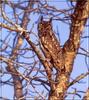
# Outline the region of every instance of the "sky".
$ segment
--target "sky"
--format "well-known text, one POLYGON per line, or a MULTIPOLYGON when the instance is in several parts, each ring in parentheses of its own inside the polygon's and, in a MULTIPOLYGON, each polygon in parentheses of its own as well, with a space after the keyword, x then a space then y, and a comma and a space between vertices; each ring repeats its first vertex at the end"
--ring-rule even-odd
MULTIPOLYGON (((68 38, 70 30, 70 26, 62 22, 57 20, 53 20, 52 23, 53 28, 54 32, 59 34, 60 38, 61 45, 63 45, 68 38)), ((73 78, 74 79, 79 75, 83 73, 86 73, 87 72, 87 68, 85 62, 85 57, 80 55, 77 55, 75 61, 74 60, 74 65, 73 70, 70 77, 71 78, 70 82, 73 78)), ((49 0, 48 4, 51 6, 54 6, 59 9, 66 9, 71 5, 68 3, 66 3, 66 0, 60 1, 62 0, 58 0, 52 1, 54 0, 49 0)), ((86 91, 87 87, 89 86, 88 81, 88 77, 86 77, 82 80, 81 81, 80 85, 79 83, 77 83, 70 88, 69 89, 68 91, 71 92, 69 91, 74 91, 74 88, 78 88, 78 90, 84 91, 82 90, 86 91)), ((5 86, 1 87, 0 88, 0 95, 10 98, 14 97, 13 96, 13 87, 5 86)), ((29 25, 28 26, 29 31, 31 27, 32 28, 33 23, 37 23, 34 26, 34 27, 33 31, 37 33, 37 26, 39 18, 40 15, 35 14, 31 14, 29 17, 31 18, 31 21, 29 25)), ((82 38, 81 40, 81 45, 79 45, 83 47, 88 51, 89 51, 89 47, 88 46, 89 40, 87 39, 83 40, 82 38)), ((1 37, 0 40, 2 39, 2 40, 6 38, 8 33, 7 34, 7 30, 2 30, 2 36, 0 36, 1 37)), ((12 17, 9 12, 11 12, 11 9, 8 7, 6 7, 6 11, 8 14, 9 18, 13 18, 12 17)), ((12 45, 12 42, 14 38, 13 37, 13 36, 14 32, 12 35, 11 33, 9 38, 12 38, 12 39, 10 39, 10 42, 8 38, 7 41, 9 41, 9 44, 12 45)), ((89 32, 87 27, 84 31, 84 32, 83 36, 88 35, 89 35, 89 32)), ((1 79, 1 80, 5 80, 9 78, 11 76, 7 75, 2 78, 1 79)), ((36 41, 37 39, 36 37, 35 39, 33 34, 31 37, 32 41, 36 41)), ((66 100, 70 99, 74 96, 72 95, 71 95, 67 97, 66 100)), ((28 42, 24 41, 23 47, 27 44, 27 43, 28 42)), ((45 21, 48 16, 44 16, 43 14, 45 21)), ((0 42, 0 48, 2 45, 1 40, 0 42)), ((79 99, 79 98, 77 95, 75 99, 79 99)), ((1 18, 0 17, 0 22, 2 22, 1 18)), ((65 15, 61 15, 61 19, 63 16, 65 15)), ((89 59, 86 61, 89 62, 89 59)), ((40 92, 39 86, 38 89, 40 92)), ((28 54, 27 52, 26 57, 28 54)), ((43 89, 42 86, 41 89, 43 89)), ((20 12, 19 10, 18 13, 20 12)), ((21 61, 23 60, 22 58, 21 61)), ((6 65, 1 65, 4 66, 6 65)), ((82 96, 83 98, 83 93, 82 96)), ((89 68, 89 65, 88 66, 89 68)))

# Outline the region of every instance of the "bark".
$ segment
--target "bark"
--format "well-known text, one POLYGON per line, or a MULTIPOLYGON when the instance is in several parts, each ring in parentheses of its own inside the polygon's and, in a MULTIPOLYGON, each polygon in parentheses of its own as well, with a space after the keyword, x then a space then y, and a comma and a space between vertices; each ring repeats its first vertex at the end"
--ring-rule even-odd
POLYGON ((72 21, 70 29, 70 34, 69 38, 65 43, 63 47, 63 51, 64 61, 65 71, 60 73, 59 72, 56 79, 57 83, 56 85, 55 83, 55 89, 53 90, 51 89, 50 91, 49 100, 64 100, 66 92, 68 88, 70 74, 71 74, 73 67, 74 60, 76 56, 77 52, 79 48, 80 42, 80 37, 82 34, 82 32, 86 23, 87 19, 89 16, 88 17, 89 11, 89 4, 88 0, 84 0, 80 2, 77 2, 74 12, 71 18, 72 18, 71 23, 72 21))
MULTIPOLYGON (((48 62, 42 55, 39 51, 35 44, 31 42, 29 35, 25 32, 24 32, 21 34, 26 40, 32 48, 33 50, 37 55, 39 59, 42 63, 45 69, 49 82, 50 87, 49 100, 64 100, 69 84, 69 78, 72 71, 73 67, 74 60, 77 54, 78 48, 79 50, 80 42, 80 37, 82 34, 82 32, 86 23, 87 19, 89 16, 89 1, 87 0, 79 0, 81 1, 77 2, 74 12, 71 16, 71 21, 70 34, 69 38, 65 43, 62 49, 62 54, 60 58, 57 59, 62 63, 57 65, 61 65, 60 68, 62 67, 61 71, 59 72, 58 70, 57 75, 55 81, 53 82, 51 78, 51 71, 50 69, 51 63, 48 62)), ((17 44, 14 49, 13 48, 12 54, 9 61, 7 62, 9 63, 7 69, 7 71, 11 74, 13 78, 14 88, 15 95, 18 100, 22 97, 23 97, 23 91, 22 93, 23 88, 22 87, 22 83, 19 74, 12 63, 10 63, 16 59, 18 54, 18 50, 22 44, 23 40, 21 36, 20 38, 19 36, 17 44)), ((30 5, 24 14, 24 15, 22 23, 22 28, 26 29, 29 19, 28 21, 28 13, 31 6, 30 5)), ((2 26, 5 27, 6 29, 6 26, 2 26)), ((33 4, 28 4, 31 5, 33 4)))
MULTIPOLYGON (((23 93, 23 89, 22 82, 20 76, 13 63, 10 62, 14 61, 15 61, 15 60, 18 56, 18 51, 20 47, 21 47, 23 42, 23 39, 20 35, 17 41, 16 45, 12 52, 10 59, 10 61, 8 61, 8 64, 7 71, 12 75, 14 87, 14 94, 16 98, 16 99, 21 100, 19 99, 24 100, 25 100, 24 97, 23 93)), ((23 18, 22 22, 21 26, 22 24, 22 28, 26 29, 29 21, 28 16, 29 15, 28 11, 25 11, 22 20, 23 18)), ((26 10, 30 9, 31 5, 32 6, 31 2, 29 2, 26 8, 26 10)), ((13 7, 13 4, 12 5, 13 7)))
POLYGON ((84 100, 89 100, 89 88, 88 88, 83 99, 84 100))

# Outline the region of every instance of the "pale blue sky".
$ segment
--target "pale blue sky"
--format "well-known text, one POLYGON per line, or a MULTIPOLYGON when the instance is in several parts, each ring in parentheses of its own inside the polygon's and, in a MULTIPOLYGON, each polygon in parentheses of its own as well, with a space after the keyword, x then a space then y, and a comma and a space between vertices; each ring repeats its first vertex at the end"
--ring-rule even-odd
MULTIPOLYGON (((60 35, 60 40, 62 46, 68 38, 69 34, 69 26, 66 24, 60 21, 56 20, 57 21, 53 20, 52 22, 54 31, 57 32, 57 27, 58 29, 58 31, 60 35)), ((71 74, 71 78, 75 79, 76 77, 82 73, 86 73, 87 72, 87 68, 85 62, 85 57, 80 55, 76 55, 78 56, 76 57, 72 73, 71 74)), ((68 6, 66 2, 66 0, 55 0, 55 2, 52 0, 48 0, 51 2, 48 2, 50 6, 54 6, 59 9, 64 9, 62 8, 67 9, 68 7, 68 6)), ((2 89, 0 88, 1 95, 9 98, 9 99, 13 97, 13 88, 12 88, 8 86, 3 86, 2 89)), ((82 80, 82 81, 87 83, 82 84, 78 84, 78 83, 73 86, 79 89, 77 90, 86 90, 86 89, 88 86, 88 79, 87 77, 82 80)), ((29 26, 28 24, 28 29, 30 30, 29 28, 31 28, 33 23, 38 21, 38 19, 40 15, 34 14, 32 14, 30 15, 31 21, 29 26)), ((89 51, 88 42, 87 44, 88 39, 86 42, 86 39, 82 41, 81 46, 85 48, 89 51)), ((6 37, 7 31, 8 30, 2 30, 2 40, 6 37)), ((8 41, 9 41, 9 46, 10 45, 12 45, 12 41, 13 41, 13 36, 11 33, 10 36, 11 34, 10 39, 11 37, 12 39, 6 41, 8 41)), ((37 29, 35 28, 37 28, 37 24, 36 23, 33 31, 36 33, 37 33, 37 29)), ((84 32, 83 36, 88 34, 88 29, 86 29, 85 33, 84 32)), ((31 37, 32 41, 36 41, 37 38, 34 38, 32 35, 31 37)), ((6 12, 10 12, 10 8, 8 6, 6 9, 6 12)), ((4 76, 3 80, 7 79, 8 78, 10 77, 7 75, 5 76, 4 76)), ((42 90, 43 89, 42 87, 38 87, 38 91, 42 90)), ((71 94, 70 96, 68 96, 66 100, 73 97, 72 96, 71 94)), ((11 13, 8 14, 9 18, 11 18, 13 17, 9 14, 11 13)), ((25 40, 23 45, 27 44, 25 40)), ((77 95, 75 99, 79 99, 77 95)), ((47 16, 44 16, 44 18, 47 18, 47 16)), ((71 87, 69 90, 73 90, 71 87)), ((21 57, 21 61, 23 61, 23 60, 21 57)), ((29 54, 27 52, 27 54, 25 56, 29 54)), ((62 14, 61 19, 63 16, 62 14)), ((1 23, 1 18, 0 21, 1 23)), ((1 41, 0 44, 1 46, 1 41)), ((23 1, 25 0, 21 0, 23 1)), ((18 12, 19 14, 19 11, 18 12)), ((32 61, 33 63, 33 60, 32 61)))

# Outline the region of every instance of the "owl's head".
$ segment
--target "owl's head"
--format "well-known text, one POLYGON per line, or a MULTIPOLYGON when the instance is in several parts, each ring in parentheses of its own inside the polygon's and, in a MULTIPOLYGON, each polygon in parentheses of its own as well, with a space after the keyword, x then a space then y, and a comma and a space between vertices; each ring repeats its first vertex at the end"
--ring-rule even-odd
POLYGON ((49 21, 45 21, 44 22, 43 17, 42 15, 38 24, 38 31, 42 32, 43 31, 47 31, 52 29, 52 17, 49 21))

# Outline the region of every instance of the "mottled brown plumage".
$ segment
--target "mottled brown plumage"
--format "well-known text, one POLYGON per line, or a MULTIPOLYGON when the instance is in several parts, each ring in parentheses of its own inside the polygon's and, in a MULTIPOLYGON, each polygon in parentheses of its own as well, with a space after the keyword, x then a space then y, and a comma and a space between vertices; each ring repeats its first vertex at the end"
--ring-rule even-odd
POLYGON ((59 68, 63 66, 60 65, 62 65, 60 61, 61 61, 61 58, 60 58, 62 54, 62 50, 61 49, 58 41, 52 29, 52 27, 51 18, 50 21, 43 21, 43 18, 41 18, 41 20, 38 25, 38 35, 42 46, 42 50, 46 58, 50 60, 50 61, 56 69, 61 69, 59 68))

